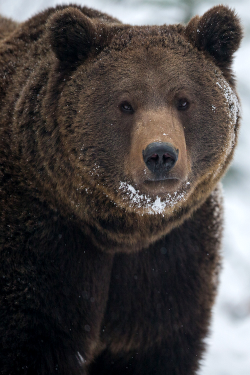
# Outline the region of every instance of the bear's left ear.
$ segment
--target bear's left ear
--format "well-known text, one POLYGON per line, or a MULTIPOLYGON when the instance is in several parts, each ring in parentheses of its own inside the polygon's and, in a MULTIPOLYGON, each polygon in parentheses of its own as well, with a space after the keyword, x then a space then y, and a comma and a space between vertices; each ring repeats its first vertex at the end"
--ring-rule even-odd
POLYGON ((242 28, 239 19, 234 11, 225 6, 220 5, 212 8, 201 17, 195 16, 187 25, 185 33, 189 40, 200 50, 208 52, 215 60, 216 64, 223 70, 228 70, 231 66, 233 54, 239 47, 243 34, 242 28))
POLYGON ((59 60, 64 63, 72 63, 86 59, 91 49, 97 42, 97 30, 95 25, 92 20, 77 9, 72 7, 68 7, 63 10, 55 12, 50 18, 47 23, 48 37, 53 50, 59 60))

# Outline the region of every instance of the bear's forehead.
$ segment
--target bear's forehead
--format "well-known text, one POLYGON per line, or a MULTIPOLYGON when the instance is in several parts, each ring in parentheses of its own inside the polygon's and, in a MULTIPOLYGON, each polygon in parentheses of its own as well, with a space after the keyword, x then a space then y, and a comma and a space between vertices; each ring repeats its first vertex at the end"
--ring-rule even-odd
POLYGON ((138 38, 138 30, 135 30, 135 35, 129 39, 129 35, 134 34, 134 29, 130 30, 126 30, 125 37, 121 34, 115 36, 115 40, 102 52, 98 56, 94 64, 89 64, 89 73, 97 78, 101 73, 103 81, 107 76, 110 84, 114 76, 113 86, 118 80, 121 84, 121 78, 124 84, 132 85, 135 89, 135 83, 141 81, 147 84, 166 82, 175 85, 177 82, 188 85, 194 81, 199 82, 201 77, 213 75, 213 67, 210 61, 205 60, 204 56, 188 43, 183 36, 178 35, 172 35, 175 33, 161 35, 160 27, 158 34, 150 32, 150 29, 144 28, 143 32, 145 37, 143 40, 138 38), (176 44, 175 38, 179 39, 179 44, 176 44))
POLYGON ((194 50, 193 46, 188 42, 184 36, 184 27, 180 25, 146 26, 134 26, 128 27, 126 26, 114 35, 108 48, 111 50, 116 50, 121 51, 126 48, 135 49, 141 49, 139 48, 149 49, 157 47, 159 49, 171 49, 176 50, 181 49, 186 52, 190 52, 194 50))
POLYGON ((111 70, 110 67, 117 72, 122 71, 127 69, 129 73, 133 73, 150 70, 165 76, 168 72, 172 74, 178 71, 179 76, 183 73, 185 77, 189 77, 191 72, 193 76, 196 71, 204 74, 204 70, 209 71, 203 67, 211 64, 211 60, 206 58, 203 54, 186 39, 184 32, 184 27, 179 25, 175 26, 166 26, 141 26, 127 27, 115 32, 110 42, 98 55, 94 60, 97 65, 102 67, 103 70, 111 70))

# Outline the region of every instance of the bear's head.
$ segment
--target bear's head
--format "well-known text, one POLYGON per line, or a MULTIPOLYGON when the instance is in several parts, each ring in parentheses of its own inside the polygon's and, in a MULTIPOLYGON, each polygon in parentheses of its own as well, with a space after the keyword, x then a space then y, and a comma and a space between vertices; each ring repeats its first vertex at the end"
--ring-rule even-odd
POLYGON ((41 101, 41 120, 38 127, 38 154, 36 164, 40 169, 39 179, 53 205, 65 215, 73 215, 93 237, 99 246, 126 249, 141 248, 181 223, 205 201, 225 172, 233 155, 239 123, 239 104, 235 89, 231 68, 233 53, 238 49, 242 36, 239 20, 233 11, 223 6, 216 6, 201 17, 194 17, 186 27, 181 25, 141 27, 105 22, 101 19, 88 17, 76 8, 70 7, 54 12, 47 24, 47 40, 51 47, 47 85, 41 101))

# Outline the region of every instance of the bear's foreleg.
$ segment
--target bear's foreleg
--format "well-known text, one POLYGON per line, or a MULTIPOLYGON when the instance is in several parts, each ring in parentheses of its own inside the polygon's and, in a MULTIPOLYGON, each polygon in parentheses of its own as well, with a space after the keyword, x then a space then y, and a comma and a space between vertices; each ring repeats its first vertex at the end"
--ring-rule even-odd
POLYGON ((26 240, 17 239, 18 233, 15 238, 15 244, 10 240, 2 252, 0 271, 1 306, 0 321, 0 375, 54 375, 84 375, 86 364, 91 360, 98 345, 99 332, 108 297, 110 273, 112 266, 112 256, 103 253, 94 248, 76 227, 62 227, 57 223, 50 222, 47 226, 41 224, 41 229, 26 237, 26 240))

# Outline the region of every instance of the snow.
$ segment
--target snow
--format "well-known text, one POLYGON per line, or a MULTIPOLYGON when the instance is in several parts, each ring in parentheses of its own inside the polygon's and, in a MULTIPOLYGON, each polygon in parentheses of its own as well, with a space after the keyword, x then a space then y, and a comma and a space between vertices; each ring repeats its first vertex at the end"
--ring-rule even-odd
MULTIPOLYGON (((225 212, 225 227, 223 252, 224 260, 224 268, 220 278, 221 282, 218 297, 214 309, 213 322, 211 328, 211 336, 207 341, 209 346, 208 351, 204 356, 203 365, 198 375, 250 375, 250 232, 249 221, 250 207, 250 128, 248 122, 250 115, 250 78, 249 71, 250 49, 250 0, 224 0, 223 4, 235 9, 243 22, 245 34, 240 50, 236 52, 234 67, 238 83, 238 90, 242 108, 242 127, 233 164, 224 180, 225 212)), ((175 5, 171 7, 164 5, 164 1, 156 0, 87 0, 83 1, 74 0, 74 2, 101 10, 121 19, 124 23, 139 24, 159 24, 180 22, 188 17, 189 13, 201 15, 211 7, 221 2, 218 1, 189 1, 190 7, 186 7, 183 1, 169 2, 175 5)), ((0 0, 0 12, 5 15, 21 21, 42 10, 49 6, 62 3, 55 0, 0 0)), ((128 186, 123 186, 130 195, 130 199, 140 199, 140 194, 128 186)), ((225 90, 225 98, 229 104, 232 98, 230 90, 225 90)), ((161 201, 156 199, 155 205, 151 203, 151 207, 161 207, 161 201)), ((234 122, 234 112, 232 112, 232 122, 234 122)), ((216 102, 212 110, 216 111, 216 102)))
POLYGON ((223 77, 220 77, 219 81, 215 83, 219 86, 223 92, 225 98, 228 105, 229 113, 229 117, 230 115, 232 125, 235 125, 240 111, 240 107, 238 99, 234 92, 230 86, 227 82, 223 77))
MULTIPOLYGON (((142 194, 131 185, 125 182, 120 182, 119 188, 125 193, 124 200, 127 200, 130 207, 136 206, 138 208, 143 207, 143 213, 154 214, 164 214, 164 210, 166 207, 172 207, 176 205, 180 200, 185 200, 185 192, 179 193, 180 192, 175 192, 171 194, 167 194, 167 197, 162 200, 157 195, 155 200, 152 200, 149 196, 142 194)), ((190 185, 189 181, 186 185, 190 185)))
POLYGON ((83 358, 79 352, 77 352, 77 356, 76 354, 79 364, 82 365, 86 362, 84 358, 83 358))

